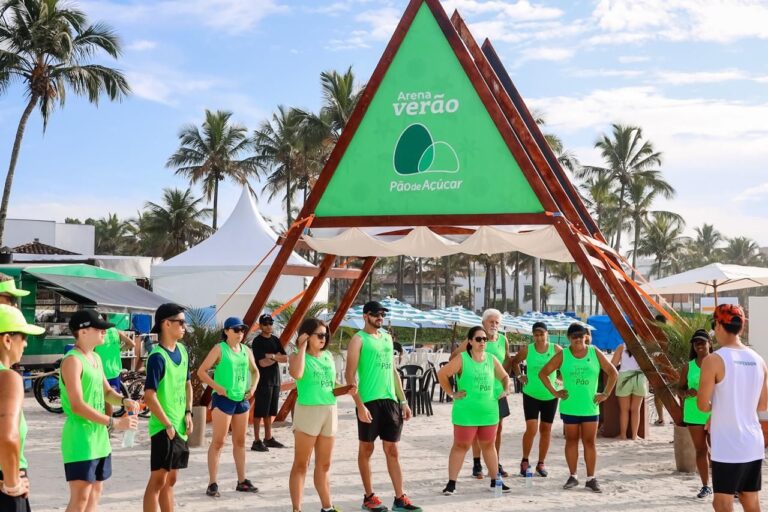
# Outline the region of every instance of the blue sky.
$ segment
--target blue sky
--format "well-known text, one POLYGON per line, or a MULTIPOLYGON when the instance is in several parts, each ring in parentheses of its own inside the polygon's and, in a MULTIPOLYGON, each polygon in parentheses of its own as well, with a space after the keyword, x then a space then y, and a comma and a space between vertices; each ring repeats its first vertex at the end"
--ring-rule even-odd
MULTIPOLYGON (((509 1, 453 0, 442 2, 448 13, 458 7, 477 39, 491 38, 525 100, 545 115, 548 125, 585 164, 600 164, 593 142, 615 122, 638 125, 664 155, 663 172, 679 193, 671 203, 657 205, 683 214, 690 228, 711 222, 727 236, 747 235, 768 246, 768 66, 768 3, 744 0, 643 0, 509 1)), ((320 106, 319 72, 352 66, 361 82, 367 81, 407 3, 403 0, 96 0, 78 3, 92 18, 113 25, 124 41, 124 54, 116 66, 125 71, 135 92, 127 101, 94 107, 70 95, 65 109, 55 111, 44 136, 38 114, 34 114, 27 130, 11 199, 10 216, 62 220, 66 217, 103 217, 109 212, 131 217, 147 201, 158 201, 163 187, 187 185, 163 165, 177 146, 177 132, 183 124, 201 122, 205 108, 233 110, 235 119, 252 130, 280 104, 316 109, 320 106)), ((0 98, 0 164, 5 170, 24 99, 19 88, 12 88, 0 98)), ((240 191, 227 184, 222 188, 220 216, 227 217, 240 191)), ((267 216, 278 217, 280 208, 262 199, 259 206, 267 216)))

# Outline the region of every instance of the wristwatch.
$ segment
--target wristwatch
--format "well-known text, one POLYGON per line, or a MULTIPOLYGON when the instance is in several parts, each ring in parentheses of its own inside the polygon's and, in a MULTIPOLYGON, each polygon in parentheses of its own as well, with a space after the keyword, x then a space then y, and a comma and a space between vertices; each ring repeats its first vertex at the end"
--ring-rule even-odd
POLYGON ((192 411, 188 409, 186 410, 185 411, 185 415, 189 414, 190 416, 190 417, 194 418, 194 415, 192 411))

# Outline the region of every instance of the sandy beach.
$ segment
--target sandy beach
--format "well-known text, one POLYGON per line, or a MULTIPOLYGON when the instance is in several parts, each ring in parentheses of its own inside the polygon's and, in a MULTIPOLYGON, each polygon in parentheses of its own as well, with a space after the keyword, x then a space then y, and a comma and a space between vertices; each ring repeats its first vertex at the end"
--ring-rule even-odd
MULTIPOLYGON (((433 417, 417 416, 406 425, 400 447, 407 491, 415 503, 430 511, 498 510, 567 512, 587 509, 595 511, 673 510, 677 512, 711 510, 711 500, 694 498, 700 484, 697 475, 676 473, 674 464, 671 426, 650 427, 650 439, 632 443, 598 438, 598 476, 604 491, 601 496, 580 488, 566 492, 561 487, 567 477, 560 420, 556 420, 551 451, 547 461, 550 474, 548 478, 535 477, 533 488, 525 488, 523 478, 509 477, 512 493, 497 500, 487 489, 489 480, 472 480, 469 456, 462 470, 457 495, 448 498, 439 494, 447 479, 447 456, 451 443, 450 404, 435 403, 433 417)), ((244 510, 291 511, 287 485, 293 454, 290 426, 277 428, 274 436, 290 447, 265 453, 247 452, 248 476, 262 491, 257 495, 245 495, 234 491, 236 477, 229 443, 222 455, 219 480, 222 496, 217 500, 204 495, 207 483, 206 448, 192 449, 189 469, 182 471, 176 493, 178 510, 223 512, 244 510)), ((59 446, 60 432, 64 417, 46 412, 30 397, 24 403, 30 429, 26 449, 30 465, 33 510, 37 512, 65 510, 68 495, 59 446)), ((143 419, 135 448, 122 449, 119 434, 113 437, 113 477, 106 483, 100 509, 105 512, 139 511, 149 469, 149 441, 143 419)), ((335 504, 346 511, 359 510, 362 488, 357 468, 357 441, 353 402, 346 396, 339 401, 339 428, 332 470, 332 488, 335 504)), ((523 427, 521 394, 509 397, 512 416, 505 421, 502 462, 511 473, 519 463, 523 427)), ((375 490, 387 506, 391 506, 393 495, 382 452, 378 449, 373 460, 375 490)), ((303 510, 320 510, 320 505, 309 476, 303 510)), ((585 478, 584 466, 580 462, 579 477, 583 485, 585 478)))

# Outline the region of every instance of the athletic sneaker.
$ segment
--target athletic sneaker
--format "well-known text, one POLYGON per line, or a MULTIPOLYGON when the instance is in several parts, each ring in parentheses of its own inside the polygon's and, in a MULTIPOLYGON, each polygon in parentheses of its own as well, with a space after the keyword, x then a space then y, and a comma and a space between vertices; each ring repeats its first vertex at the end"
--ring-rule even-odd
POLYGON ((713 490, 708 486, 702 486, 698 494, 697 493, 697 498, 704 498, 708 496, 713 494, 713 490))
POLYGON ((520 476, 525 477, 527 473, 527 470, 529 466, 529 461, 527 460, 522 460, 520 464, 520 476))
POLYGON ((602 490, 596 478, 592 478, 592 479, 587 481, 585 485, 585 488, 589 489, 596 493, 602 493, 602 490))
POLYGON ((255 440, 252 445, 251 449, 252 451, 263 452, 268 452, 269 450, 265 445, 263 441, 261 440, 255 440))
POLYGON ((332 506, 331 509, 327 510, 323 508, 321 508, 320 512, 341 512, 341 510, 336 508, 335 506, 332 506))
POLYGON ((454 481, 449 481, 445 488, 443 489, 442 494, 448 496, 450 496, 456 494, 456 490, 454 481))
POLYGON ((259 489, 253 485, 251 481, 246 479, 241 482, 237 482, 236 491, 243 492, 250 492, 255 493, 259 491, 259 489))
POLYGON ((206 495, 212 497, 220 497, 220 492, 219 492, 217 483, 213 483, 208 486, 206 491, 206 495))
POLYGON ((375 494, 372 493, 370 496, 364 496, 363 504, 360 509, 364 511, 379 512, 386 512, 388 509, 375 494))
POLYGON ((484 477, 482 465, 480 462, 474 462, 473 466, 472 475, 474 478, 479 479, 483 479, 484 477))
POLYGON ((412 504, 410 500, 404 493, 401 497, 395 498, 393 503, 392 510, 394 512, 422 512, 422 508, 412 504))
POLYGON ((500 463, 498 466, 498 474, 499 474, 503 477, 508 477, 509 475, 503 468, 503 467, 500 463))
POLYGON ((539 476, 543 477, 547 477, 548 473, 544 466, 544 462, 538 462, 536 466, 536 473, 540 475, 539 476))
MULTIPOLYGON (((506 494, 511 492, 511 489, 502 482, 502 494, 506 494)), ((489 490, 492 492, 495 490, 495 484, 496 480, 491 478, 491 482, 489 490)))
POLYGON ((563 486, 563 489, 571 489, 579 485, 579 482, 577 478, 570 475, 567 481, 563 486))
POLYGON ((264 440, 264 445, 269 448, 285 448, 285 445, 284 445, 272 437, 272 438, 264 440))

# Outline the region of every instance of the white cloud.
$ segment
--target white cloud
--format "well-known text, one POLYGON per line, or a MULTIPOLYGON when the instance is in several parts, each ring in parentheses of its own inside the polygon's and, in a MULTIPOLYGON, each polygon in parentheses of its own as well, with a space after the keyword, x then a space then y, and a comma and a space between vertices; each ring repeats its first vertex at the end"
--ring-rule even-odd
POLYGON ((470 0, 447 0, 442 3, 446 12, 451 15, 454 10, 458 10, 462 15, 489 14, 502 16, 510 21, 524 21, 547 20, 561 17, 564 13, 560 9, 533 4, 526 0, 519 0, 515 2, 488 0, 490 1, 470 0))
POLYGON ((518 63, 518 65, 524 61, 533 61, 537 60, 550 61, 562 61, 570 59, 575 54, 575 49, 571 48, 557 47, 537 47, 528 49, 522 51, 522 55, 518 63))
POLYGON ((153 49, 157 47, 157 43, 155 41, 145 40, 137 40, 127 45, 126 49, 130 51, 134 51, 138 52, 145 51, 153 49))
POLYGON ((736 201, 759 201, 765 200, 768 196, 768 182, 764 182, 759 184, 749 187, 744 190, 733 199, 736 201))
POLYGON ((646 74, 646 72, 638 70, 614 69, 594 69, 578 68, 568 73, 572 76, 589 78, 593 77, 622 78, 634 78, 642 76, 646 74))
POLYGON ((712 83, 739 80, 746 80, 750 79, 749 75, 743 71, 735 69, 729 69, 731 70, 711 71, 683 72, 675 71, 661 71, 656 74, 658 80, 662 82, 677 85, 704 83, 712 83))
POLYGON ((386 8, 364 11, 360 13, 355 17, 355 21, 364 25, 364 29, 352 30, 347 38, 339 39, 334 39, 329 42, 327 48, 333 50, 340 50, 361 48, 365 48, 369 47, 371 42, 384 41, 390 39, 398 24, 402 13, 397 9, 386 7, 386 8))
POLYGON ((646 62, 652 59, 648 56, 642 56, 636 55, 638 56, 620 56, 618 59, 619 62, 623 64, 629 64, 646 62))
POLYGON ((136 69, 127 71, 128 80, 131 86, 134 95, 143 99, 171 106, 177 105, 180 98, 191 94, 209 91, 222 82, 217 79, 192 77, 180 72, 169 69, 150 69, 142 66, 141 70, 136 69))

